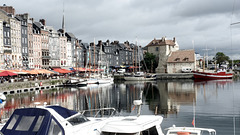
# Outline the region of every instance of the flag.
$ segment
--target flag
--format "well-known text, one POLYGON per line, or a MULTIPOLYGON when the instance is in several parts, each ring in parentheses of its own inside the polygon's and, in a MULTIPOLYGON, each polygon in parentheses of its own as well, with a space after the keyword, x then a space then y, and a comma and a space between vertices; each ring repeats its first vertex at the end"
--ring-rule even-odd
POLYGON ((195 126, 195 122, 193 118, 192 125, 195 126))
POLYGON ((134 110, 136 106, 135 105, 132 109, 132 112, 134 110))

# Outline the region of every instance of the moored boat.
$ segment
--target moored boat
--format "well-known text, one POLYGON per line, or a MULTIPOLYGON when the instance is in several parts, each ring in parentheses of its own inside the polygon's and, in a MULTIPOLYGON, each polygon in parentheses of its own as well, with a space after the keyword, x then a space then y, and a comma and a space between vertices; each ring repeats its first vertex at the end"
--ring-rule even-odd
POLYGON ((84 116, 80 113, 70 110, 60 106, 45 106, 47 107, 27 108, 16 109, 11 116, 7 122, 1 130, 1 132, 5 135, 15 135, 13 134, 22 135, 30 134, 41 135, 65 135, 86 134, 94 134, 98 135, 99 133, 94 130, 98 129, 102 126, 101 122, 104 122, 99 119, 92 119, 90 120, 84 116))
POLYGON ((210 73, 212 72, 206 72, 192 71, 194 75, 193 75, 195 79, 231 79, 233 77, 233 73, 227 73, 224 71, 214 72, 210 73))
POLYGON ((165 129, 168 130, 166 135, 204 135, 202 134, 211 135, 216 135, 216 131, 214 129, 206 128, 189 127, 176 127, 174 124, 172 127, 165 129))
POLYGON ((126 75, 124 76, 124 80, 129 81, 145 81, 156 80, 156 75, 154 74, 146 74, 142 72, 137 72, 136 74, 132 74, 130 77, 130 75, 126 75))
POLYGON ((118 135, 123 135, 121 134, 128 135, 140 135, 144 134, 149 135, 163 135, 162 129, 161 128, 161 124, 163 119, 161 116, 149 115, 142 115, 138 117, 137 116, 119 117, 113 117, 106 120, 107 121, 100 130, 101 134, 104 135, 113 135, 111 134, 118 135))

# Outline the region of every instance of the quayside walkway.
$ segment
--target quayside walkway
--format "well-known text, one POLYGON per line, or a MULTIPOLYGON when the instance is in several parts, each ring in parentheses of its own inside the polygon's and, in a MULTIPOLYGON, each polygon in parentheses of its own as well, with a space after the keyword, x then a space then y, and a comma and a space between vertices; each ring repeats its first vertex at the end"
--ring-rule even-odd
POLYGON ((37 90, 51 89, 56 87, 62 84, 66 79, 65 78, 62 78, 58 79, 54 79, 40 80, 32 81, 18 82, 14 82, 8 83, 10 82, 0 83, 0 92, 6 94, 4 95, 10 94, 14 94, 18 93, 29 92, 37 90))

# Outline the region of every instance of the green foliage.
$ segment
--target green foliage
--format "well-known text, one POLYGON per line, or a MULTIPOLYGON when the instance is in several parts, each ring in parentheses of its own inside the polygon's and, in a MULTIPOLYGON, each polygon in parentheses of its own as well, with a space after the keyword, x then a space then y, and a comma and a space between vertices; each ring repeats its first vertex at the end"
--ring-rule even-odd
POLYGON ((158 60, 157 62, 156 56, 151 53, 147 52, 144 56, 144 61, 147 67, 148 71, 153 72, 155 72, 155 68, 156 69, 158 65, 158 60))
POLYGON ((229 56, 227 56, 222 52, 217 52, 214 58, 213 59, 217 61, 217 64, 221 64, 220 65, 224 63, 225 61, 229 61, 230 60, 229 56))

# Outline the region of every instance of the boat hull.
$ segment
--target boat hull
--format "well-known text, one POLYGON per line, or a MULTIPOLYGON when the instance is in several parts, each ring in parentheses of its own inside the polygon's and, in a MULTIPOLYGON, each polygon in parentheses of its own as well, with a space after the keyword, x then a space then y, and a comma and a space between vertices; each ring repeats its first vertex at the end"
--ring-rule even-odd
POLYGON ((129 81, 147 81, 154 80, 157 78, 153 77, 148 78, 144 77, 130 77, 126 76, 125 78, 124 76, 124 80, 129 81))
POLYGON ((193 71, 194 75, 194 78, 197 79, 230 79, 234 76, 233 75, 232 73, 221 72, 213 73, 201 72, 193 71))

